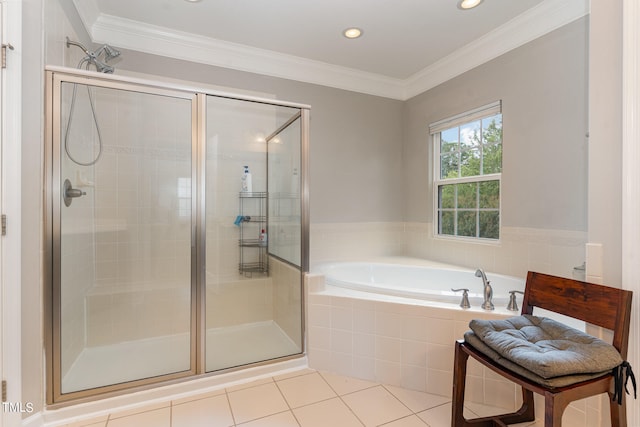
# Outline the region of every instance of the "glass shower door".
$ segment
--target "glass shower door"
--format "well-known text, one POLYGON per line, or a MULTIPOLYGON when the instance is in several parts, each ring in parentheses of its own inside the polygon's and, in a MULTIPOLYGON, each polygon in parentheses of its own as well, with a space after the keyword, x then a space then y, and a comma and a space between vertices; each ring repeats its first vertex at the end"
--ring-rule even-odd
POLYGON ((61 82, 60 103, 53 108, 59 116, 54 127, 54 162, 60 165, 54 169, 54 188, 59 188, 59 198, 54 194, 54 256, 54 298, 54 346, 59 346, 60 359, 54 361, 62 395, 128 382, 147 382, 195 373, 195 339, 193 321, 194 258, 192 252, 194 229, 194 150, 194 96, 162 90, 144 94, 134 86, 114 83, 104 87, 80 79, 74 82, 61 82))
POLYGON ((267 137, 268 148, 269 194, 270 241, 269 250, 270 254, 295 267, 301 268, 302 246, 301 236, 302 226, 301 197, 301 125, 302 119, 301 114, 295 114, 271 135, 267 137))
MULTIPOLYGON (((268 138, 293 116, 299 115, 301 109, 213 96, 207 96, 206 105, 205 181, 206 193, 206 320, 205 371, 212 372, 302 353, 301 312, 301 275, 299 269, 287 270, 272 254, 272 242, 282 242, 272 231, 272 219, 270 215, 272 168, 279 165, 268 161, 268 138), (246 177, 245 170, 250 174, 251 178, 246 177)), ((297 249, 299 253, 300 232, 291 234, 291 239, 298 240, 297 249)), ((296 140, 300 146, 300 136, 296 140)))
POLYGON ((99 397, 109 393, 292 357, 303 355, 302 277, 308 266, 308 215, 306 182, 309 110, 306 106, 204 92, 193 92, 183 87, 101 74, 51 69, 47 71, 46 193, 45 242, 45 337, 47 356, 47 401, 52 404, 99 397))

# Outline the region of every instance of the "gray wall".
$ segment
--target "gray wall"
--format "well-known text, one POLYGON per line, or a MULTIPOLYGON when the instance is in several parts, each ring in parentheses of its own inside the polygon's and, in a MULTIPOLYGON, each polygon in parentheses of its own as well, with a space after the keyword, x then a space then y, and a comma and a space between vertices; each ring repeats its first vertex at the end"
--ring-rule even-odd
POLYGON ((499 100, 503 100, 502 226, 585 231, 587 226, 587 79, 588 19, 583 18, 501 56, 407 101, 404 116, 404 129, 406 133, 404 148, 404 181, 408 190, 405 202, 405 220, 412 222, 431 222, 433 217, 431 148, 428 125, 436 121, 499 100))
POLYGON ((590 95, 589 110, 590 123, 589 170, 589 201, 588 242, 602 245, 602 256, 591 260, 587 268, 587 274, 601 277, 603 283, 618 286, 622 284, 622 181, 622 101, 623 97, 622 76, 622 37, 623 5, 619 0, 614 2, 592 2, 592 14, 590 32, 590 59, 589 64, 590 76, 589 91, 590 95))
POLYGON ((315 223, 337 222, 402 221, 403 184, 402 163, 402 120, 403 102, 364 94, 193 63, 137 52, 123 51, 121 62, 117 64, 118 69, 159 75, 184 80, 259 92, 275 95, 279 99, 311 105, 310 140, 310 167, 311 221, 315 223))
POLYGON ((42 0, 27 0, 23 2, 22 14, 23 31, 22 38, 22 135, 21 148, 22 152, 21 173, 21 207, 22 211, 21 250, 22 254, 21 281, 22 304, 21 309, 21 328, 22 396, 24 402, 33 402, 35 412, 42 408, 43 379, 44 375, 42 363, 43 339, 42 285, 41 230, 43 160, 41 154, 43 150, 43 113, 44 99, 43 80, 42 33, 42 0))

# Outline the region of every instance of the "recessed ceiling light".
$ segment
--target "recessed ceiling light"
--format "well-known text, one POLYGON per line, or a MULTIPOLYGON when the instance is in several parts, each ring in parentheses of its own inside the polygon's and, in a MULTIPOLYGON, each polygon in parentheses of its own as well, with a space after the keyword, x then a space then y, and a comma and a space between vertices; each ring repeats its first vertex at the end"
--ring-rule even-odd
POLYGON ((184 0, 191 3, 199 2, 202 0, 184 0))
POLYGON ((477 6, 482 3, 483 0, 460 0, 458 3, 458 8, 465 10, 471 9, 477 6))
POLYGON ((343 31, 343 34, 346 38, 353 39, 357 38, 361 36, 363 32, 361 29, 354 27, 350 28, 348 28, 343 31))

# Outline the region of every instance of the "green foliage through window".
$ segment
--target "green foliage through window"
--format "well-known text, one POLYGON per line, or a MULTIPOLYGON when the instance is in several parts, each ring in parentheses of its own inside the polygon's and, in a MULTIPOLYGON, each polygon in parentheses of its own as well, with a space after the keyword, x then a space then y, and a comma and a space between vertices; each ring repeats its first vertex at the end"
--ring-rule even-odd
POLYGON ((439 141, 438 150, 440 157, 438 179, 436 178, 438 206, 437 210, 438 234, 445 235, 490 239, 499 239, 500 211, 500 176, 502 169, 502 115, 499 113, 441 131, 436 141, 439 141))

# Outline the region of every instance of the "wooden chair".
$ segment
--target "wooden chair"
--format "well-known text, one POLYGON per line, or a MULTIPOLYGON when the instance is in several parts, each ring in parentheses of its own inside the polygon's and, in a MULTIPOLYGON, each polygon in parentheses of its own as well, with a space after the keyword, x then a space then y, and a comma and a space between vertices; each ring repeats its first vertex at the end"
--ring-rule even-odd
MULTIPOLYGON (((533 392, 541 394, 545 402, 545 427, 560 427, 564 410, 572 401, 604 393, 609 393, 611 420, 612 427, 627 427, 624 388, 622 392, 622 404, 612 400, 614 376, 611 374, 563 387, 553 388, 538 384, 515 373, 498 364, 463 340, 457 340, 455 348, 452 413, 452 427, 486 427, 501 426, 535 420, 533 392), (463 415, 466 372, 469 355, 488 368, 522 387, 523 405, 516 412, 489 417, 466 420, 463 415)), ((534 306, 568 316, 613 331, 613 345, 625 361, 627 355, 632 295, 630 291, 537 273, 528 272, 522 307, 522 314, 533 314, 534 306)))

